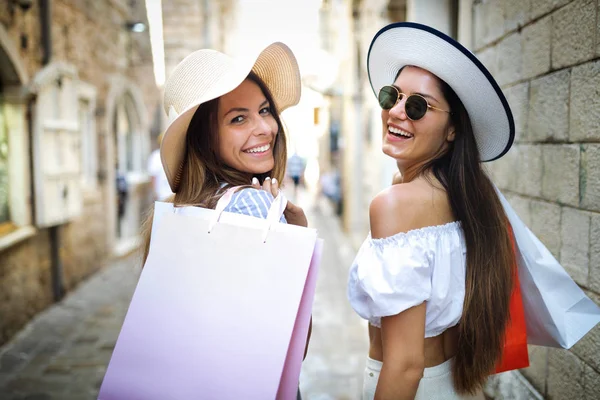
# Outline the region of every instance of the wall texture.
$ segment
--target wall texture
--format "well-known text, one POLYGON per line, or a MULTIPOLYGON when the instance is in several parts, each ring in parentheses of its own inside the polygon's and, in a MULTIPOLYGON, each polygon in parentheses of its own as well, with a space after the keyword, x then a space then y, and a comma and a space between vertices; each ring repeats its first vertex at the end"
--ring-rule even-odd
MULTIPOLYGON (((150 120, 159 102, 159 93, 155 83, 148 33, 130 33, 126 27, 126 21, 142 21, 148 26, 144 1, 107 0, 95 1, 73 0, 52 0, 51 16, 52 62, 60 61, 75 66, 80 80, 94 87, 97 92, 95 116, 98 139, 98 186, 96 190, 85 194, 82 214, 70 223, 61 226, 59 251, 64 269, 63 284, 66 290, 70 290, 84 278, 101 268, 111 253, 107 239, 107 204, 111 199, 108 188, 115 183, 107 178, 107 162, 106 142, 113 139, 113 132, 107 130, 109 114, 105 116, 111 81, 119 77, 142 92, 145 110, 150 120)), ((53 302, 51 279, 50 243, 48 229, 37 229, 34 235, 0 251, 0 345, 6 342, 33 316, 53 302)), ((25 12, 17 8, 10 13, 9 1, 0 1, 0 23, 12 43, 12 47, 18 49, 19 62, 24 65, 30 81, 42 67, 41 33, 38 2, 33 2, 32 8, 25 12), (27 46, 22 46, 22 37, 27 37, 27 46)), ((29 135, 26 124, 23 135, 29 135)))
MULTIPOLYGON (((600 15, 600 0, 491 0, 473 2, 474 51, 497 79, 508 99, 515 117, 516 137, 514 146, 506 157, 488 165, 492 177, 524 221, 550 250, 587 294, 600 304, 600 15)), ((531 367, 521 371, 527 382, 497 377, 491 388, 498 398, 516 398, 519 394, 533 399, 536 394, 551 399, 596 399, 600 390, 600 325, 569 351, 530 346, 531 367)))

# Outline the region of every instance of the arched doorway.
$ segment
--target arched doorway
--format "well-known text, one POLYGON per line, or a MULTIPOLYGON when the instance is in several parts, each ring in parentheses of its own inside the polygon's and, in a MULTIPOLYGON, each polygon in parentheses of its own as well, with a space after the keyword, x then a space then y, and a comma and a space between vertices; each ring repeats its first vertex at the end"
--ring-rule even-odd
POLYGON ((106 141, 109 185, 108 191, 109 227, 109 240, 115 255, 122 255, 134 249, 139 245, 140 236, 140 228, 146 211, 149 206, 149 178, 144 166, 149 153, 149 118, 139 89, 123 79, 117 78, 113 82, 112 89, 108 96, 107 128, 108 136, 106 141))

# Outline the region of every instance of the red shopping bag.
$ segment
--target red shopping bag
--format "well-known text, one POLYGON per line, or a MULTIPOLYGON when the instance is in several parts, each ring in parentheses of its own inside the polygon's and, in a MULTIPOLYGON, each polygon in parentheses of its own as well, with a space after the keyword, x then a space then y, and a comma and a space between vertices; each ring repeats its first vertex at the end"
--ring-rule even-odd
MULTIPOLYGON (((501 357, 495 369, 495 373, 503 372, 516 369, 525 368, 529 366, 526 325, 520 283, 517 270, 516 259, 513 268, 514 282, 509 305, 509 313, 510 317, 508 323, 505 333, 504 345, 501 357)), ((514 253, 516 249, 514 236, 512 228, 509 223, 508 227, 514 253)))

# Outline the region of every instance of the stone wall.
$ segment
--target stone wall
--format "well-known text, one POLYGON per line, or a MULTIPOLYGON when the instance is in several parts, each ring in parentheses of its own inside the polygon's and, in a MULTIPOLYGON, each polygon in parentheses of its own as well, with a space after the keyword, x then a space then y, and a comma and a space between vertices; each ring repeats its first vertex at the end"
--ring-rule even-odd
MULTIPOLYGON (((109 231, 107 204, 112 201, 109 186, 114 184, 106 170, 107 161, 106 142, 112 139, 113 132, 107 132, 108 127, 106 111, 110 86, 115 77, 119 77, 141 91, 147 116, 150 121, 160 102, 160 95, 155 83, 148 31, 141 33, 129 32, 126 27, 127 21, 140 21, 148 26, 144 1, 106 0, 56 0, 51 2, 52 62, 61 61, 76 66, 80 80, 91 85, 97 90, 96 107, 96 130, 98 137, 98 188, 84 195, 83 213, 71 222, 60 227, 60 239, 59 252, 63 266, 65 289, 70 290, 82 280, 102 267, 112 252, 107 239, 109 231)), ((0 251, 0 345, 6 342, 33 316, 53 302, 49 234, 48 229, 38 229, 32 237, 0 251)), ((30 10, 24 12, 17 8, 14 13, 9 12, 9 1, 0 1, 0 22, 13 44, 19 51, 20 61, 25 67, 31 80, 42 67, 41 35, 38 2, 34 2, 30 10), (21 36, 27 36, 27 48, 21 47, 21 36)), ((143 190, 151 189, 146 185, 143 190)))
MULTIPOLYGON (((505 157, 488 165, 491 175, 524 221, 550 250, 587 294, 600 304, 600 18, 600 0, 490 0, 473 2, 474 51, 497 79, 505 93, 514 113, 516 128, 516 143, 505 157)), ((600 325, 569 351, 530 346, 531 367, 521 371, 526 381, 515 375, 497 376, 489 389, 498 398, 562 398, 595 399, 600 391, 600 325)))

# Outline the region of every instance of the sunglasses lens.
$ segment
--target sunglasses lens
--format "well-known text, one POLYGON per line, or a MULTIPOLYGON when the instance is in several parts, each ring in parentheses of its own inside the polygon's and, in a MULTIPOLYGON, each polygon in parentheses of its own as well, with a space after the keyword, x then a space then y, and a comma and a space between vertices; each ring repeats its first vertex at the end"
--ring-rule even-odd
POLYGON ((380 91, 378 96, 378 100, 380 105, 382 109, 387 110, 391 109, 396 103, 398 99, 398 91, 394 87, 390 86, 384 86, 380 91))
POLYGON ((418 120, 422 118, 425 114, 427 110, 427 101, 423 97, 415 95, 410 95, 407 99, 405 103, 405 111, 407 116, 412 120, 418 120))

